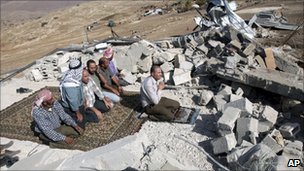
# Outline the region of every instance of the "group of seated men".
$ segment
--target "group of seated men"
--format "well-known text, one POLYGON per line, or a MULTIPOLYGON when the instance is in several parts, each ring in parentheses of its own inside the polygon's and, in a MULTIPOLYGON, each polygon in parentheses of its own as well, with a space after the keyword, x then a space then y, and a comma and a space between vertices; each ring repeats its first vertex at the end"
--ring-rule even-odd
MULTIPOLYGON (((119 103, 121 99, 120 95, 123 91, 122 85, 128 84, 122 80, 123 75, 120 75, 115 65, 113 58, 113 49, 109 48, 105 50, 102 58, 100 58, 98 67, 94 60, 88 60, 85 68, 79 59, 71 59, 69 65, 69 70, 63 76, 60 83, 61 100, 55 100, 50 90, 44 89, 37 94, 36 99, 33 105, 32 114, 35 123, 35 131, 41 140, 51 146, 60 148, 73 143, 75 138, 83 134, 86 122, 98 122, 104 120, 104 113, 112 109, 115 103, 119 103)), ((165 121, 172 121, 176 116, 179 110, 180 106, 178 102, 161 96, 161 91, 165 86, 161 80, 162 76, 161 68, 156 65, 152 65, 150 72, 150 76, 143 81, 140 91, 141 102, 144 110, 148 115, 153 116, 156 120, 165 121)))

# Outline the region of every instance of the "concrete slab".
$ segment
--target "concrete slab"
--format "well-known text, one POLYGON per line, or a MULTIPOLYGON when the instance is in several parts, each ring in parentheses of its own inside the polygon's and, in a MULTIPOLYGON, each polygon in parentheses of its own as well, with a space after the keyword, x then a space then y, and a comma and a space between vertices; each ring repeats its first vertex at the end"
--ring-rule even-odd
POLYGON ((275 70, 276 66, 276 65, 273 53, 271 48, 265 48, 264 50, 266 55, 265 60, 266 65, 268 69, 270 69, 275 70))
POLYGON ((228 108, 228 107, 232 107, 240 109, 242 112, 241 116, 251 116, 252 114, 252 104, 247 98, 243 98, 232 102, 230 102, 224 105, 224 110, 228 108))
POLYGON ((222 136, 233 133, 233 128, 234 130, 236 120, 240 117, 241 111, 241 110, 236 108, 230 107, 228 107, 228 108, 224 110, 222 115, 217 122, 218 127, 218 131, 220 134, 222 136))
POLYGON ((230 151, 236 146, 236 141, 234 133, 230 134, 229 134, 219 138, 215 139, 211 141, 211 146, 212 144, 214 154, 228 153, 230 151))
POLYGON ((250 140, 249 136, 250 132, 258 132, 258 120, 253 118, 238 118, 237 121, 237 127, 236 131, 237 137, 237 144, 241 144, 241 143, 243 140, 250 141, 250 140))

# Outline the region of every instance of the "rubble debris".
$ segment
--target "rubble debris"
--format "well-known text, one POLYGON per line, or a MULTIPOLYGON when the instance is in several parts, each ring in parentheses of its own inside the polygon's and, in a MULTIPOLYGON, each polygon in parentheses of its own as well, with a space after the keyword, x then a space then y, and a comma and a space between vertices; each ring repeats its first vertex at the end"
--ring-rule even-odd
POLYGON ((271 48, 266 48, 264 49, 265 51, 266 56, 265 60, 267 68, 270 69, 274 70, 276 67, 276 65, 275 60, 273 55, 272 50, 271 48))
POLYGON ((287 122, 289 123, 286 123, 280 126, 279 130, 285 139, 286 138, 295 138, 296 135, 300 132, 301 128, 299 123, 293 123, 287 122))
POLYGON ((295 24, 291 24, 287 23, 287 19, 281 15, 281 16, 274 15, 276 11, 272 10, 269 11, 263 11, 259 13, 254 15, 253 18, 257 18, 254 21, 254 22, 263 27, 269 27, 278 29, 291 30, 296 30, 298 27, 299 26, 295 24))
POLYGON ((218 127, 218 130, 221 136, 222 136, 233 133, 233 131, 235 124, 236 120, 240 117, 241 111, 240 109, 231 107, 228 107, 227 109, 222 112, 223 114, 220 118, 217 123, 218 127))
MULTIPOLYGON (((246 24, 244 20, 235 13, 233 12, 228 3, 226 0, 222 0, 218 1, 215 0, 211 1, 210 1, 208 5, 207 12, 213 22, 218 25, 222 27, 227 26, 225 25, 230 25, 240 32, 249 37, 249 38, 253 38, 255 36, 255 32, 246 24)), ((205 20, 207 19, 201 18, 201 20, 205 20)), ((201 22, 201 24, 205 23, 207 22, 201 22)))
POLYGON ((258 144, 253 146, 245 148, 246 149, 241 149, 234 151, 227 156, 227 160, 229 165, 229 168, 233 170, 272 170, 277 160, 277 155, 267 146, 263 144, 258 144))
POLYGON ((262 141, 261 143, 266 145, 273 150, 273 152, 277 153, 283 150, 283 147, 279 144, 277 142, 272 136, 268 135, 262 140, 262 141))
POLYGON ((265 119, 270 126, 271 127, 275 124, 277 120, 278 112, 276 110, 269 106, 265 106, 264 110, 261 115, 262 115, 262 118, 265 119))
POLYGON ((246 118, 242 117, 237 119, 237 124, 236 128, 237 136, 237 143, 238 145, 242 143, 242 140, 245 140, 251 142, 255 141, 255 136, 254 139, 250 139, 253 137, 249 137, 249 134, 252 133, 257 133, 258 131, 258 120, 254 118, 246 118))
POLYGON ((210 101, 214 95, 212 91, 206 90, 202 90, 201 94, 200 92, 200 97, 198 101, 198 104, 201 105, 207 105, 210 101))
POLYGON ((222 137, 215 139, 211 141, 211 144, 213 148, 213 153, 216 154, 227 153, 233 149, 236 145, 236 141, 234 133, 230 133, 232 134, 228 134, 222 137))
POLYGON ((246 98, 241 98, 241 99, 233 101, 234 102, 230 102, 224 105, 224 110, 228 108, 228 107, 232 107, 240 109, 242 112, 241 111, 241 116, 248 116, 252 115, 252 103, 246 98))
POLYGON ((155 14, 162 15, 164 13, 162 9, 160 8, 155 8, 147 11, 145 11, 144 16, 157 15, 155 14))

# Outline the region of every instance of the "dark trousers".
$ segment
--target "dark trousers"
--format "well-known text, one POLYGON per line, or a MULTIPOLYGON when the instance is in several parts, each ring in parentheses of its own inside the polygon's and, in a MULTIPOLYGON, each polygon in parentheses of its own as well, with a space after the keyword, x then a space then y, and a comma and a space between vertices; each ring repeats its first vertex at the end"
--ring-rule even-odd
POLYGON ((104 113, 109 111, 109 110, 105 104, 103 100, 99 100, 97 97, 94 104, 94 107, 98 109, 100 112, 104 113))
MULTIPOLYGON (((41 133, 40 132, 39 137, 43 142, 48 143, 51 148, 69 148, 69 145, 67 144, 63 141, 53 141, 46 136, 45 134, 41 133)), ((65 125, 61 125, 59 128, 55 129, 55 131, 64 135, 67 136, 71 137, 76 138, 80 136, 79 134, 73 127, 65 125)))
POLYGON ((99 120, 95 113, 93 111, 89 110, 85 110, 84 106, 83 105, 79 107, 79 110, 83 117, 83 120, 81 122, 77 120, 76 112, 72 111, 70 108, 64 107, 63 107, 65 112, 70 115, 79 126, 84 129, 85 128, 85 124, 88 122, 99 122, 99 120))
POLYGON ((163 97, 162 97, 159 102, 158 104, 154 105, 146 106, 145 108, 145 112, 149 115, 150 115, 154 116, 157 120, 162 121, 172 121, 176 112, 180 107, 180 103, 174 100, 163 97))

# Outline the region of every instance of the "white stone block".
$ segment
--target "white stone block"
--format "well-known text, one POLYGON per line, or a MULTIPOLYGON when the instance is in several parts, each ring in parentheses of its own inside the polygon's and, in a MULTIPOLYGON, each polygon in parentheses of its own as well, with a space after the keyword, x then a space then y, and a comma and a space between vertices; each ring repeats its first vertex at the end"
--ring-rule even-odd
POLYGON ((179 66, 180 69, 191 71, 193 67, 193 64, 192 63, 187 61, 184 61, 180 63, 179 66))
POLYGON ((32 76, 34 77, 34 81, 37 81, 38 82, 42 80, 43 78, 43 76, 38 69, 33 69, 31 72, 32 76))
POLYGON ((185 83, 189 81, 191 81, 191 79, 192 79, 190 74, 192 73, 190 71, 186 71, 188 72, 185 72, 181 74, 175 75, 175 73, 173 77, 174 83, 175 85, 179 85, 185 83))
POLYGON ((266 106, 263 112, 262 113, 262 117, 268 121, 269 121, 271 127, 272 126, 276 123, 276 122, 278 114, 278 112, 276 110, 269 106, 266 106))
POLYGON ((217 123, 219 132, 221 136, 222 135, 223 136, 227 134, 233 133, 233 128, 234 130, 236 120, 240 117, 241 111, 241 110, 236 108, 230 107, 227 108, 227 109, 223 111, 223 115, 220 118, 217 123))
POLYGON ((232 132, 232 134, 229 134, 219 138, 215 139, 211 141, 211 146, 212 144, 214 154, 227 153, 233 149, 236 145, 236 141, 235 136, 232 132))
POLYGON ((166 73, 173 70, 174 68, 173 64, 170 62, 166 62, 164 63, 160 66, 163 72, 166 73))

